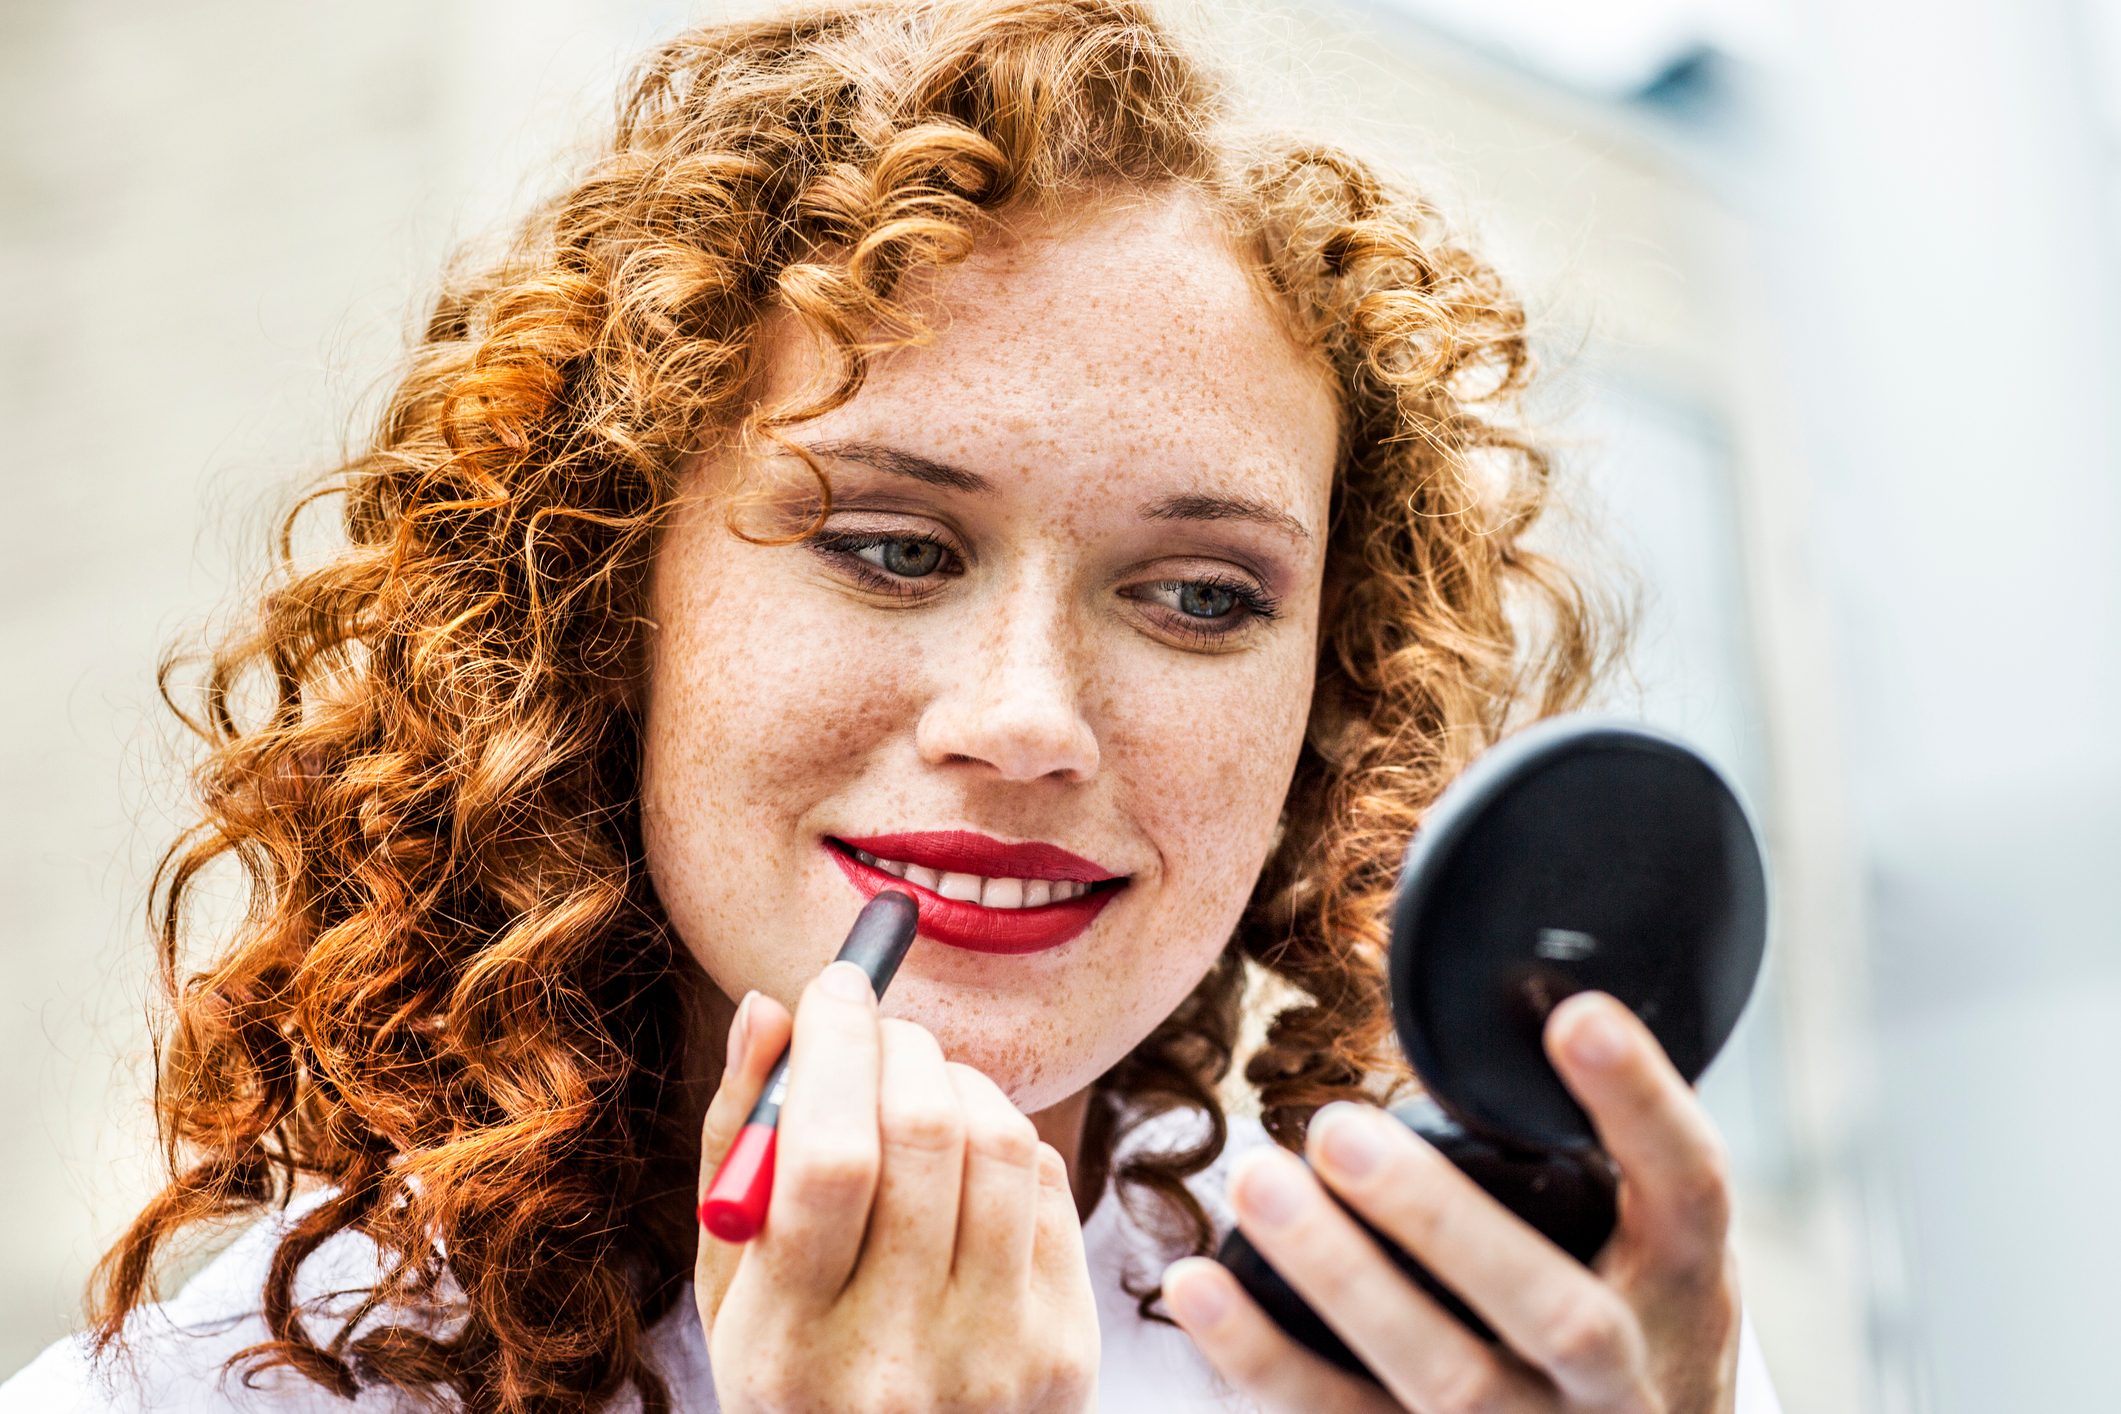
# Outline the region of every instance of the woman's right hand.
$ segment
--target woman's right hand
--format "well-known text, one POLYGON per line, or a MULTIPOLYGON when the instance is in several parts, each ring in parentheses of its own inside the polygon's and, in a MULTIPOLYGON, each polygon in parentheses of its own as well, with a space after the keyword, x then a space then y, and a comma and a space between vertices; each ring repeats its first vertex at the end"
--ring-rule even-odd
POLYGON ((780 1116, 773 1190, 766 1225, 749 1244, 728 1244, 701 1230, 694 1285, 721 1407, 728 1411, 807 1409, 1076 1411, 1094 1407, 1100 1337, 1079 1222, 1064 1161, 985 1074, 945 1059, 933 1035, 914 1023, 880 1017, 867 980, 853 964, 833 963, 806 988, 793 1019, 782 1005, 754 992, 732 1027, 730 1062, 704 1122, 701 1193, 746 1118, 792 1029, 788 1086, 780 1116))

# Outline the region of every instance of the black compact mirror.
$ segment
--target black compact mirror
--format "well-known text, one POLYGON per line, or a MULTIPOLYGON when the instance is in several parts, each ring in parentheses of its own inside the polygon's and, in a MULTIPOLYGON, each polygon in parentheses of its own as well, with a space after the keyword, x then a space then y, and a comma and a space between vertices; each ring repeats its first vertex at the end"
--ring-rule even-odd
MULTIPOLYGON (((1615 1175, 1587 1119, 1546 1059, 1541 1034, 1553 1006, 1579 990, 1608 991, 1642 1017, 1688 1082, 1697 1080, 1732 1034, 1754 986, 1765 949, 1768 887, 1757 833, 1730 783, 1700 754, 1667 734, 1632 724, 1574 715, 1538 723, 1484 753, 1440 796, 1407 850, 1394 898, 1388 968, 1396 1035, 1426 1092, 1391 1110, 1513 1211, 1586 1264, 1602 1249, 1615 1224, 1615 1175)), ((1343 1367, 1362 1373, 1359 1359, 1234 1229, 1217 1255, 1284 1331, 1343 1367)), ((1484 1322, 1407 1254, 1372 1229, 1370 1234, 1412 1279, 1485 1339, 1494 1337, 1484 1322)))

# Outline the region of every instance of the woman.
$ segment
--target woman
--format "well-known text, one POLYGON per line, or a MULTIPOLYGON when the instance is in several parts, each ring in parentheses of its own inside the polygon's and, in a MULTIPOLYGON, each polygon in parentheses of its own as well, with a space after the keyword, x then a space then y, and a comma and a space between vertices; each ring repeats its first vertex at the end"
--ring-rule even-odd
POLYGON ((627 93, 611 149, 498 259, 445 289, 371 446, 343 471, 345 548, 285 575, 205 673, 203 823, 171 853, 158 898, 172 1014, 158 1087, 173 1176, 105 1260, 95 1331, 51 1350, 0 1394, 0 1409, 645 1409, 1214 1407, 1247 1394, 1271 1408, 1763 1410, 1772 1395, 1737 1396, 1741 1326, 1718 1144, 1698 1105, 1626 1010, 1592 995, 1556 1011, 1549 1048, 1625 1172, 1623 1227, 1594 1273, 1546 1246, 1369 1103, 1407 1080, 1386 1041, 1379 945, 1398 852, 1442 784, 1511 724, 1580 702, 1603 658, 1594 599, 1521 540, 1544 500, 1542 454, 1502 416, 1528 372, 1519 308, 1425 206, 1335 150, 1237 134, 1205 72, 1127 0, 855 5, 691 31, 652 55, 627 93), (783 1047, 792 1057, 769 1225, 743 1248, 703 1236, 691 1207, 783 1047), (1234 1216, 1379 1373, 1355 1382, 1280 1337, 1206 1253, 1230 1219, 1234 1216), (883 1007, 831 955, 861 902, 886 885, 917 896, 924 926, 883 1007), (1483 1346, 1383 1263, 1287 1148, 1305 1147, 1327 1183, 1422 1255, 1503 1337, 1483 1346), (1287 996, 1246 1068, 1264 1126, 1221 1110, 1250 964, 1287 996), (231 853, 249 873, 253 906, 233 937, 189 939, 200 871, 231 853), (245 1233, 172 1302, 151 1305, 155 1266, 180 1239, 233 1218, 245 1233))

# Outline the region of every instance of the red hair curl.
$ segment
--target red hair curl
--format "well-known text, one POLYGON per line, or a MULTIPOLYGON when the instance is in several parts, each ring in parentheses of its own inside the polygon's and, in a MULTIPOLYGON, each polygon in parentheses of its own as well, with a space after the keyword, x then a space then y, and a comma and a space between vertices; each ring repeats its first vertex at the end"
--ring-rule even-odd
MULTIPOLYGON (((1293 993, 1245 1068, 1273 1137, 1292 1146, 1319 1105, 1403 1084, 1382 995, 1383 923, 1400 851, 1443 783, 1516 721, 1578 704, 1605 660, 1606 616, 1582 585, 1523 541, 1547 499, 1548 457, 1502 414, 1531 372, 1521 306, 1421 198, 1334 147, 1239 131, 1213 76, 1136 0, 891 0, 694 28, 653 52, 627 85, 610 145, 571 188, 530 215, 504 253, 449 276, 371 439, 318 494, 341 498, 344 544, 320 564, 298 566, 289 515, 276 579, 252 617, 201 658, 199 821, 164 857, 153 908, 169 1011, 155 1087, 171 1178, 107 1255, 98 1277, 98 1335, 106 1347, 152 1291, 157 1258, 182 1234, 286 1202, 299 1183, 329 1188, 280 1238, 262 1298, 270 1340, 243 1354, 348 1395, 375 1382, 508 1414, 595 1408, 631 1386, 649 1411, 671 1406, 642 1341, 690 1272, 697 1135, 673 1101, 686 1067, 690 974, 648 883, 638 832, 636 673, 645 573, 684 464, 711 433, 762 420, 749 402, 768 313, 788 310, 844 356, 842 384, 808 416, 853 397, 873 356, 921 333, 895 295, 908 272, 961 261, 998 220, 1106 190, 1184 187, 1210 203, 1288 326, 1336 377, 1343 408, 1314 713, 1274 848, 1229 947, 1189 999, 1096 1085, 1080 1161, 1169 1218, 1182 1247, 1204 1251, 1214 1234, 1184 1181, 1214 1160, 1227 1132, 1217 1090, 1232 1063, 1250 963, 1293 993), (387 1260, 363 1307, 321 1342, 296 1309, 295 1272, 326 1239, 351 1229, 372 1238, 387 1260), (231 935, 189 945, 204 872, 232 858, 248 881, 248 911, 231 935), (1207 1118, 1199 1145, 1111 1159, 1129 1126, 1178 1107, 1207 1118)), ((179 708, 174 658, 162 690, 179 708)))

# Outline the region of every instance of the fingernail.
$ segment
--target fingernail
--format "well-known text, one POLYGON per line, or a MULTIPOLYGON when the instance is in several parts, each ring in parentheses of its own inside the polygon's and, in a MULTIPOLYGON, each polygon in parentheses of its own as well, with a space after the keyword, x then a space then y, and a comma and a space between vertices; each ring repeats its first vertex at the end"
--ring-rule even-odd
POLYGON ((1322 1155, 1332 1168, 1351 1178, 1362 1178, 1376 1167, 1382 1156, 1382 1144, 1371 1117, 1361 1112, 1362 1107, 1348 1101, 1336 1101, 1323 1108, 1314 1119, 1314 1124, 1321 1127, 1320 1140, 1322 1155))
POLYGON ((863 1002, 873 998, 873 992, 868 978, 855 963, 836 960, 824 970, 820 977, 819 985, 825 993, 838 999, 851 1002, 863 1002))
POLYGON ((727 1046, 726 1071, 733 1073, 740 1071, 748 1045, 749 1014, 756 991, 747 991, 736 1010, 729 1028, 727 1046))
POLYGON ((1188 1327, 1204 1330, 1211 1329, 1220 1323, 1230 1308, 1229 1292, 1213 1274, 1187 1275, 1192 1258, 1171 1264, 1163 1279, 1165 1301, 1188 1327))
POLYGON ((1569 1048, 1576 1060, 1588 1067, 1601 1068, 1612 1065, 1620 1058, 1626 1042, 1617 1021, 1601 1007, 1579 1022, 1571 1036, 1569 1048))
POLYGON ((1299 1210, 1304 1196, 1298 1175, 1291 1170, 1299 1163, 1292 1156, 1277 1150, 1265 1153, 1242 1170, 1238 1183, 1238 1202, 1256 1221, 1268 1226, 1280 1226, 1294 1217, 1299 1210))

